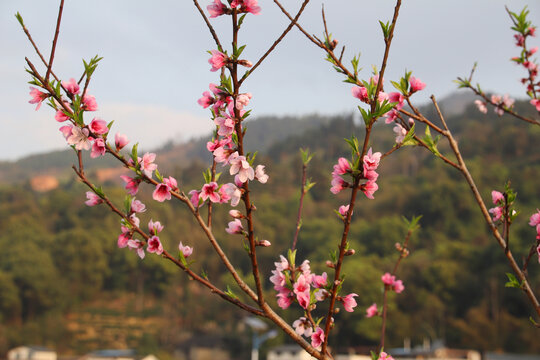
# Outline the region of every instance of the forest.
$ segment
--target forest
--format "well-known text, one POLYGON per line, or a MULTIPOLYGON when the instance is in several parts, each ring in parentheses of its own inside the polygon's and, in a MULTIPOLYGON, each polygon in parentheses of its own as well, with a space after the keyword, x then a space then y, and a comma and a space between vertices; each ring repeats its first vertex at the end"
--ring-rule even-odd
MULTIPOLYGON (((238 324, 245 314, 206 291, 171 264, 150 253, 142 262, 134 252, 116 247, 121 224, 115 214, 84 204, 86 189, 69 170, 74 158, 72 150, 26 158, 14 163, 0 163, 0 317, 0 356, 17 344, 39 344, 49 346, 64 354, 80 354, 100 348, 132 348, 169 358, 176 347, 197 334, 210 337, 243 339, 235 343, 226 341, 237 353, 249 349, 249 331, 238 324), (57 174, 59 186, 47 192, 37 192, 31 187, 30 178, 40 174, 57 174)), ((532 309, 518 289, 505 287, 509 268, 499 247, 493 240, 462 175, 422 148, 404 147, 380 164, 379 188, 373 201, 361 200, 354 212, 349 242, 356 253, 345 264, 347 276, 344 289, 357 292, 358 311, 351 313, 340 312, 331 346, 337 349, 353 346, 377 346, 380 334, 380 318, 366 318, 365 309, 381 298, 383 288, 379 275, 391 270, 398 256, 394 243, 403 241, 408 230, 403 219, 421 215, 420 228, 411 239, 410 254, 403 262, 397 274, 405 285, 405 292, 389 296, 388 348, 402 346, 405 337, 418 344, 425 338, 443 340, 448 346, 489 351, 540 353, 538 336, 529 320, 532 309)), ((258 252, 269 300, 276 297, 269 280, 277 254, 285 254, 293 239, 300 190, 302 164, 299 149, 308 149, 315 155, 306 172, 315 184, 305 199, 303 221, 299 237, 297 260, 310 259, 315 272, 326 271, 323 265, 343 224, 334 211, 347 200, 330 193, 331 170, 334 160, 350 152, 342 139, 363 134, 363 125, 350 114, 331 116, 310 115, 299 118, 268 118, 246 122, 248 149, 256 143, 270 179, 266 185, 253 184, 257 232, 272 243, 272 250, 258 252)), ((507 181, 517 193, 516 207, 521 211, 510 230, 511 248, 518 259, 527 255, 535 233, 528 223, 528 215, 535 211, 540 194, 540 155, 537 150, 540 128, 508 117, 480 113, 472 104, 447 119, 487 203, 492 189, 503 190, 507 181)), ((151 189, 145 188, 136 196, 148 205, 153 220, 167 225, 160 238, 167 249, 176 254, 179 241, 194 247, 192 268, 238 295, 235 285, 184 208, 174 201, 163 203, 151 202, 151 189)), ((160 166, 177 179, 186 192, 202 183, 206 138, 183 144, 168 143, 156 152, 160 166)), ((250 266, 242 241, 221 231, 216 232, 235 265, 251 285, 250 266)), ((373 148, 383 152, 395 145, 391 125, 376 125, 373 148)), ((123 184, 116 175, 105 182, 104 189, 119 205, 124 200, 123 184)), ((225 229, 228 219, 226 208, 214 207, 214 229, 225 229)), ((540 290, 539 264, 531 264, 528 274, 537 294, 540 290)), ((529 103, 517 101, 516 111, 533 117, 529 103)), ((91 161, 87 167, 89 177, 97 176, 98 167, 91 161)), ((282 312, 287 321, 293 321, 301 311, 282 312)), ((287 341, 283 335, 267 343, 273 345, 287 341)), ((438 148, 443 154, 450 152, 442 142, 438 148)), ((104 159, 99 167, 113 166, 104 159)), ((141 222, 151 220, 142 213, 141 222)))

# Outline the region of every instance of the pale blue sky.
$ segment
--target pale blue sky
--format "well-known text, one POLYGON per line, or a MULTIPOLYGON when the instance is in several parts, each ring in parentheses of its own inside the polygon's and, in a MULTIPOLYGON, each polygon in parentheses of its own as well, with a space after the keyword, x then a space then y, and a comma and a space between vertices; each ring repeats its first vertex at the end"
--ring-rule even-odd
MULTIPOLYGON (((57 74, 63 78, 79 77, 82 71, 82 60, 98 54, 104 58, 95 75, 89 91, 97 98, 100 110, 96 115, 106 120, 115 120, 114 132, 123 132, 146 148, 152 148, 170 139, 180 141, 206 133, 212 126, 207 112, 195 103, 211 82, 217 82, 217 74, 209 71, 207 50, 214 49, 215 45, 191 1, 181 0, 171 1, 95 0, 91 2, 66 1, 55 66, 57 74)), ((456 90, 452 80, 469 72, 474 62, 478 61, 477 80, 487 90, 523 97, 519 79, 524 72, 508 60, 517 54, 510 29, 510 21, 504 9, 505 0, 405 0, 398 22, 386 80, 397 79, 407 68, 429 85, 418 100, 426 100, 431 93, 440 98, 456 90)), ((28 77, 24 70, 26 56, 39 63, 13 15, 19 11, 47 57, 54 30, 58 1, 46 0, 1 0, 0 5, 0 35, 1 58, 0 117, 4 129, 0 146, 0 159, 16 159, 28 154, 63 148, 65 144, 52 113, 45 105, 38 113, 28 102, 28 77)), ((251 107, 253 116, 274 114, 341 113, 354 111, 358 102, 350 96, 350 89, 323 59, 324 54, 294 29, 267 61, 244 85, 244 91, 253 93, 251 107)), ((377 20, 391 20, 394 1, 330 0, 325 5, 330 32, 346 47, 345 58, 361 51, 362 75, 368 77, 372 64, 379 65, 384 46, 377 20)), ((247 46, 243 56, 254 63, 286 25, 286 21, 270 0, 259 0, 261 15, 247 17, 240 38, 247 46)), ((322 0, 312 0, 301 22, 310 33, 322 35, 320 13, 322 0)), ((515 11, 528 4, 534 24, 540 25, 540 1, 506 1, 515 11)), ((219 32, 223 31, 222 44, 230 43, 227 16, 211 20, 219 32)), ((297 7, 301 1, 283 0, 284 6, 297 7)), ((211 2, 206 0, 200 2, 204 9, 211 2)), ((537 36, 532 43, 538 47, 540 41, 537 36)))

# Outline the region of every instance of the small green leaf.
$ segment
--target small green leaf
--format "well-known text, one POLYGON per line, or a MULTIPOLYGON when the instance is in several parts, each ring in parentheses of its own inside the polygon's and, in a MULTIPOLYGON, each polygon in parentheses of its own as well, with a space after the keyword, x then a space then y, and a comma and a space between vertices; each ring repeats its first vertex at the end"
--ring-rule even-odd
POLYGON ((295 263, 296 253, 296 248, 294 251, 290 249, 288 251, 288 260, 291 267, 294 267, 295 263))
POLYGON ((138 143, 137 143, 133 146, 131 154, 131 158, 136 165, 138 162, 138 143))
POLYGON ((507 276, 509 280, 510 281, 506 282, 505 287, 521 288, 521 285, 515 276, 511 273, 506 273, 507 276))
POLYGON ((158 182, 163 182, 163 178, 161 174, 159 173, 158 169, 155 170, 155 174, 156 178, 160 181, 158 182))

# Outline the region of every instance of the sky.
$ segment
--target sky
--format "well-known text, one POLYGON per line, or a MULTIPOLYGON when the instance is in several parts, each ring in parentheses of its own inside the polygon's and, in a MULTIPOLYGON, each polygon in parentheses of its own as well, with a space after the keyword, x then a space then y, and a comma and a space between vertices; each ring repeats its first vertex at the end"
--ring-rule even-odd
MULTIPOLYGON (((96 97, 100 111, 89 115, 115 121, 112 131, 126 134, 144 149, 152 149, 170 140, 180 142, 209 133, 213 127, 208 112, 196 103, 211 82, 218 82, 218 73, 210 72, 208 51, 217 48, 192 1, 180 0, 143 1, 139 0, 93 0, 92 2, 66 1, 54 64, 55 71, 62 79, 79 78, 83 70, 82 59, 89 59, 97 54, 103 58, 89 87, 89 93, 96 97)), ((478 63, 475 79, 485 90, 521 98, 526 97, 519 81, 525 72, 508 60, 519 53, 513 42, 510 20, 504 9, 505 2, 498 0, 405 0, 402 6, 385 76, 387 92, 392 90, 389 80, 398 80, 407 69, 427 84, 426 89, 415 97, 418 102, 426 102, 432 93, 439 99, 456 91, 455 77, 468 75, 474 63, 478 63)), ((0 160, 15 160, 30 154, 67 148, 52 110, 45 105, 38 111, 29 103, 29 76, 25 71, 25 56, 44 69, 13 15, 18 11, 47 59, 53 38, 59 0, 1 0, 0 5, 0 66, 0 119, 3 129, 0 144, 0 160)), ((354 112, 359 102, 351 96, 351 85, 342 82, 343 78, 325 61, 323 53, 294 28, 278 47, 244 84, 242 91, 252 93, 252 117, 271 115, 341 114, 354 112)), ((360 52, 361 77, 369 78, 373 64, 380 67, 384 46, 378 20, 391 20, 395 2, 387 0, 331 0, 324 3, 328 27, 334 38, 346 47, 344 58, 349 59, 360 52)), ((240 34, 240 42, 247 45, 242 57, 255 63, 289 23, 271 0, 259 0, 262 14, 247 16, 240 34)), ((321 0, 311 0, 299 23, 310 33, 322 36, 321 0)), ((515 12, 528 5, 532 22, 540 26, 540 1, 506 0, 515 12)), ((223 16, 211 20, 225 47, 230 48, 230 17, 223 16)), ((281 0, 292 14, 301 5, 299 0, 281 0)), ((199 0, 204 10, 210 0, 199 0)), ((539 46, 540 40, 537 36, 530 45, 539 46)))

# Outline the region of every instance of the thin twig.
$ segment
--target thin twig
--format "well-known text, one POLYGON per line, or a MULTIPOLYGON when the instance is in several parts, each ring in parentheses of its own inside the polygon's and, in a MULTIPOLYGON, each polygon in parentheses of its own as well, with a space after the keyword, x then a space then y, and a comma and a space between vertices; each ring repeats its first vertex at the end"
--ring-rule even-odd
POLYGON ((218 48, 218 50, 222 52, 223 50, 222 46, 217 35, 217 34, 214 29, 206 15, 200 6, 197 0, 193 0, 194 4, 203 18, 218 48))
POLYGON ((49 77, 52 69, 56 47, 58 37, 59 33, 62 15, 64 3, 64 0, 61 0, 58 13, 56 28, 52 46, 49 60, 46 74, 45 78, 45 82, 47 82, 48 84, 49 77))
POLYGON ((260 66, 260 65, 266 58, 276 47, 283 39, 296 23, 310 0, 304 0, 298 12, 295 17, 290 23, 280 36, 264 54, 253 66, 249 71, 247 71, 239 81, 240 86, 246 78, 253 73, 256 68, 260 66))
POLYGON ((298 211, 296 225, 296 229, 292 246, 291 250, 295 251, 301 224, 301 216, 303 207, 303 203, 304 197, 306 193, 305 189, 306 181, 307 166, 304 162, 302 169, 301 191, 298 211))

